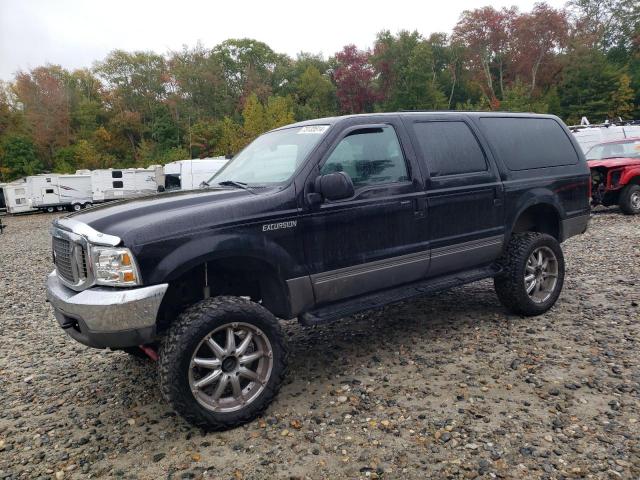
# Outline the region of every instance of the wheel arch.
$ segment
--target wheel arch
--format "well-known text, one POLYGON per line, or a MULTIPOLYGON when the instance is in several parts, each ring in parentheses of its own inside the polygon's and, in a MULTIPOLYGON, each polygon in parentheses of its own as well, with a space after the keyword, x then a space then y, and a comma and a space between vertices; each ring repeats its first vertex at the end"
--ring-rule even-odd
POLYGON ((258 246, 255 238, 233 238, 218 242, 202 241, 189 242, 174 250, 159 263, 155 270, 155 278, 170 285, 161 305, 158 320, 160 329, 165 328, 185 307, 205 298, 207 294, 211 296, 224 295, 244 296, 260 303, 278 318, 290 318, 290 296, 286 281, 288 275, 295 267, 294 260, 282 247, 261 238, 258 246))
POLYGON ((554 195, 546 194, 537 198, 533 198, 521 205, 509 224, 511 227, 508 233, 507 244, 513 233, 522 233, 529 231, 549 234, 557 240, 562 242, 562 220, 567 217, 560 203, 554 195))

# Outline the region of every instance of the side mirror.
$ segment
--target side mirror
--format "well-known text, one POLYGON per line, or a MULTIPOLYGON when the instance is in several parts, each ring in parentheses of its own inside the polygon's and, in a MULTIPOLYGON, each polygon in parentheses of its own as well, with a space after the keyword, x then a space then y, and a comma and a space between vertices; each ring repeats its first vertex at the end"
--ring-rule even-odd
POLYGON ((319 176, 315 181, 315 192, 321 194, 325 199, 332 200, 339 200, 352 197, 354 194, 354 185, 349 175, 346 172, 342 171, 319 176))

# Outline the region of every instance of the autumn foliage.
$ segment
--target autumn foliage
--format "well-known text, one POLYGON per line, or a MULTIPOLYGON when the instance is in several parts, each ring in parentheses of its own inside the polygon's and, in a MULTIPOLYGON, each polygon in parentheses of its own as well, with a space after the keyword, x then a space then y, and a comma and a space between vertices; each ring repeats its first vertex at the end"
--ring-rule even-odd
POLYGON ((235 154, 261 132, 299 120, 343 114, 408 109, 485 109, 555 113, 571 124, 585 116, 596 122, 611 118, 640 118, 640 4, 635 0, 571 0, 563 10, 539 2, 529 11, 488 6, 462 12, 451 33, 379 32, 370 49, 347 45, 329 58, 303 53, 294 58, 276 52, 263 42, 251 39, 230 39, 209 49, 201 45, 167 53, 114 51, 90 69, 69 71, 52 64, 16 73, 11 82, 0 83, 0 182, 43 171, 73 171, 80 168, 105 168, 113 166, 143 166, 186 158, 235 154))

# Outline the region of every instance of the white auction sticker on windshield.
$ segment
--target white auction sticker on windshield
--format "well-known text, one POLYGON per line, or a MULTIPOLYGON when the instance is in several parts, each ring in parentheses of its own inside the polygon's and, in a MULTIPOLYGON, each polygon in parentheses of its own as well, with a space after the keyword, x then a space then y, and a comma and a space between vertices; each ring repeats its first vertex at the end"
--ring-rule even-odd
POLYGON ((310 126, 306 126, 301 128, 297 133, 300 134, 321 134, 325 132, 329 127, 328 125, 312 125, 310 126))

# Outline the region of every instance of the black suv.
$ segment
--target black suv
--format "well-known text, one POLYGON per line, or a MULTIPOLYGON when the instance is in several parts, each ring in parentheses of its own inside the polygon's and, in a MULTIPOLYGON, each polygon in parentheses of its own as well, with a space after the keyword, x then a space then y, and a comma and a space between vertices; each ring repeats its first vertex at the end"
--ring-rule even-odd
POLYGON ((561 242, 586 230, 589 217, 589 171, 584 156, 564 124, 555 116, 505 113, 413 112, 324 118, 283 127, 258 137, 200 190, 162 194, 97 207, 56 220, 52 228, 55 269, 47 279, 48 297, 60 326, 77 341, 93 347, 119 349, 158 358, 161 391, 179 413, 194 424, 211 429, 226 429, 254 419, 273 400, 286 372, 287 352, 277 318, 298 318, 305 326, 322 323, 402 300, 493 276, 498 298, 511 313, 537 316, 552 307, 561 292, 565 272, 561 242))

